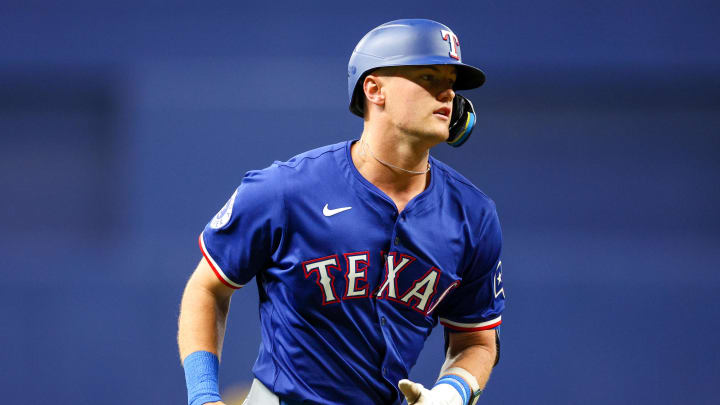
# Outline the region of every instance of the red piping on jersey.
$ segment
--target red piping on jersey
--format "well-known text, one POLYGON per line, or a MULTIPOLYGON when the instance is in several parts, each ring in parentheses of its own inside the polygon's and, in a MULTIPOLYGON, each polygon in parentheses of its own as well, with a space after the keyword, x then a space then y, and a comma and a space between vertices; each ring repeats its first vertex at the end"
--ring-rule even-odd
POLYGON ((494 328, 498 326, 502 323, 502 320, 492 324, 480 327, 472 328, 464 328, 451 325, 445 323, 441 321, 440 323, 444 326, 448 328, 453 330, 466 332, 477 331, 486 330, 494 328))
POLYGON ((202 253, 206 261, 213 271, 219 280, 225 285, 233 289, 239 289, 242 287, 237 287, 230 284, 224 279, 218 270, 213 266, 212 261, 209 257, 207 252, 204 250, 202 240, 202 233, 198 239, 199 246, 202 253))

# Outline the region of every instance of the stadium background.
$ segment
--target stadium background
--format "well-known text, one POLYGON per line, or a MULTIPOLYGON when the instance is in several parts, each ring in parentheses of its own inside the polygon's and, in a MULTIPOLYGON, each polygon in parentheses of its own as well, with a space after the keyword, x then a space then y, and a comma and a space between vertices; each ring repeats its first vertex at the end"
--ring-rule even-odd
MULTIPOLYGON (((720 231, 718 172, 720 165, 719 3, 715 1, 498 2, 305 2, 87 1, 61 2, 4 0, 0 6, 0 304, 1 391, 4 403, 180 404, 186 398, 175 342, 177 308, 185 281, 201 256, 195 240, 206 222, 221 207, 247 169, 260 168, 310 148, 359 136, 362 122, 347 111, 345 65, 355 43, 373 26, 401 17, 427 17, 446 23, 460 36, 465 61, 483 68, 489 78, 485 87, 468 93, 479 111, 479 127, 463 149, 437 148, 433 155, 455 166, 496 200, 505 232, 504 270, 509 303, 503 327, 503 355, 482 404, 715 404, 720 373, 719 343, 720 231)), ((255 285, 234 295, 221 374, 222 390, 231 396, 249 382, 258 341, 255 285)), ((429 385, 443 357, 439 328, 431 337, 412 376, 429 385)))

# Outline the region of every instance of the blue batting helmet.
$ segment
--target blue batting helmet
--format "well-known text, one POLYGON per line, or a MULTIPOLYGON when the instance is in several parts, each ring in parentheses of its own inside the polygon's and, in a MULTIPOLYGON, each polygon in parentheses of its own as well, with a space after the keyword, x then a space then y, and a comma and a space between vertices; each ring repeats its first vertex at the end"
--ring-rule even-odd
POLYGON ((356 46, 350 58, 348 66, 348 90, 350 101, 350 111, 359 116, 364 117, 364 100, 362 88, 362 82, 365 76, 373 70, 381 67, 419 65, 456 65, 457 75, 454 90, 463 90, 477 88, 485 82, 485 75, 480 69, 462 63, 459 39, 447 26, 431 20, 423 19, 402 19, 386 23, 375 28, 365 35, 356 46))

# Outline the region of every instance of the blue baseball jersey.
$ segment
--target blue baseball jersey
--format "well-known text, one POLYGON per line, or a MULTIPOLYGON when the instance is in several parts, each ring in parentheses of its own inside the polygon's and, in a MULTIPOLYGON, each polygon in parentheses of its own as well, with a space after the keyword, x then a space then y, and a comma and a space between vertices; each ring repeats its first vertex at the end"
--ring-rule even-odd
POLYGON ((283 399, 319 404, 401 404, 404 398, 397 388, 397 381, 407 377, 433 327, 439 322, 451 331, 476 331, 499 326, 505 300, 501 272, 501 233, 494 202, 450 167, 431 157, 430 184, 399 213, 392 200, 357 171, 350 154, 352 140, 312 150, 262 170, 248 172, 225 206, 207 225, 200 236, 201 251, 222 283, 238 289, 255 278, 258 286, 262 344, 253 371, 257 379, 283 399))

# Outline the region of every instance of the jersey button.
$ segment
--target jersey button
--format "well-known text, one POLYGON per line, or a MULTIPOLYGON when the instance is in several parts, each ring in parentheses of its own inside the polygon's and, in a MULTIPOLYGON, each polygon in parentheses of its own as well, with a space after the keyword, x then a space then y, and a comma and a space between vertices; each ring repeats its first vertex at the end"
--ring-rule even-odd
POLYGON ((384 366, 382 369, 382 375, 385 376, 387 375, 387 370, 384 366))
POLYGON ((381 325, 386 325, 386 319, 383 315, 383 317, 381 317, 381 325))
POLYGON ((397 235, 394 241, 395 245, 399 245, 400 244, 400 240, 398 236, 397 235))

